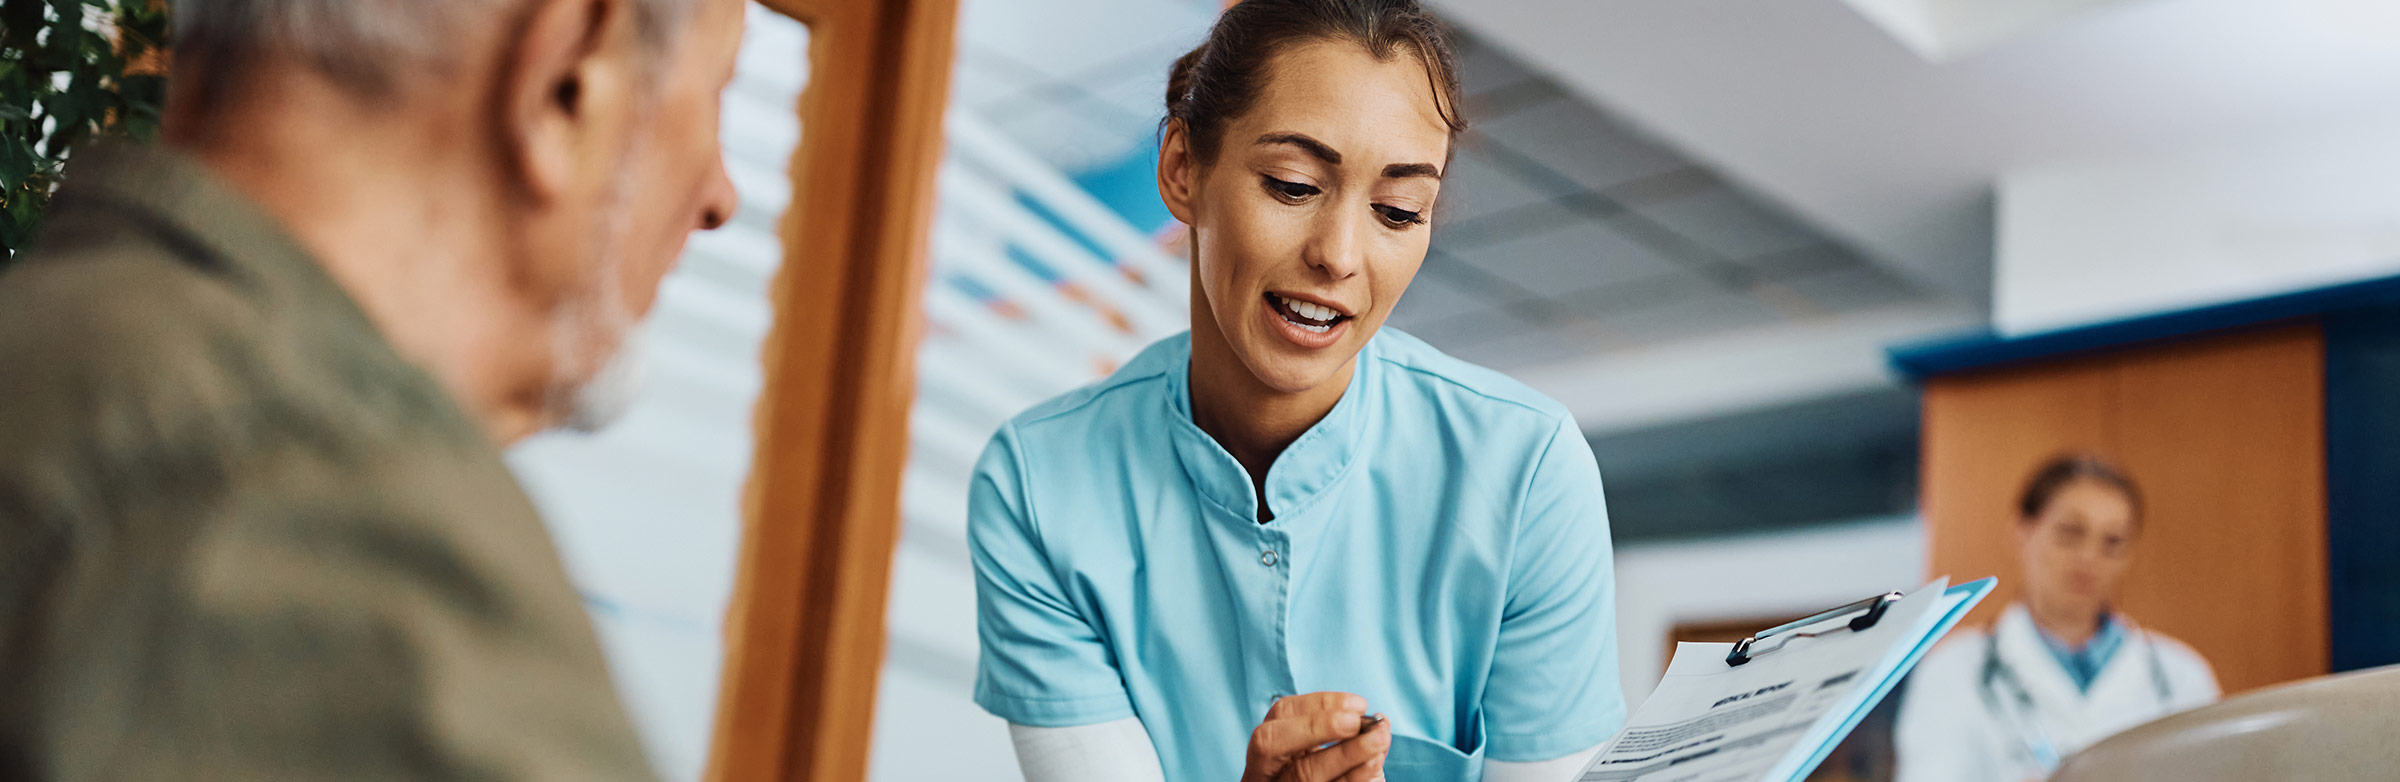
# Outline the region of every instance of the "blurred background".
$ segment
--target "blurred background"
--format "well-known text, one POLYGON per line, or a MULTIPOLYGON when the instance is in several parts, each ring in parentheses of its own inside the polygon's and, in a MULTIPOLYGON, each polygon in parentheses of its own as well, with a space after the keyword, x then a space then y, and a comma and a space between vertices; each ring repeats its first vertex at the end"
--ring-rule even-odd
MULTIPOLYGON (((1623 687, 1639 704, 1677 640, 1717 639, 1935 576, 2013 575, 2010 499, 2037 461, 2062 450, 2098 451, 2127 466, 2152 498, 2147 536, 2125 598, 2129 612, 2199 648, 2230 690, 2397 661, 2391 454, 2399 454, 2400 332, 2391 305, 2400 268, 2400 4, 2379 0, 1465 0, 1432 3, 1457 29, 1472 123, 1443 187, 1432 254, 1390 323, 1452 353, 1511 374, 1569 406, 1600 457, 1616 538, 1623 687)), ((1178 228, 1159 203, 1152 178, 1167 63, 1200 42, 1219 0, 961 0, 900 538, 892 577, 872 776, 879 781, 1016 779, 1005 727, 969 702, 977 643, 964 520, 966 476, 986 437, 1013 412, 1103 375, 1148 342, 1184 329, 1189 293, 1178 228)), ((792 110, 808 81, 806 27, 756 7, 723 123, 728 158, 745 207, 730 229, 696 238, 642 337, 654 359, 649 394, 624 424, 599 437, 546 436, 511 455, 556 529, 655 757, 671 779, 698 779, 708 756, 757 394, 793 146, 805 135, 792 110)), ((1882 779, 1889 771, 1873 720, 1818 778, 1882 779)))

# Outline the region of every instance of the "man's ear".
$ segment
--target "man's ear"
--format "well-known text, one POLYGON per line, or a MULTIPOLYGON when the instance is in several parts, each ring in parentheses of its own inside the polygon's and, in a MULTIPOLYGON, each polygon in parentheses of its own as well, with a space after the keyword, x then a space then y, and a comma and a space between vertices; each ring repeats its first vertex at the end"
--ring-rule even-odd
POLYGON ((529 194, 540 199, 554 198, 566 189, 595 152, 605 150, 620 129, 610 126, 627 98, 623 58, 630 22, 624 0, 538 0, 501 62, 502 135, 507 151, 529 194))
POLYGON ((1190 148, 1188 129, 1181 120, 1169 120, 1163 128, 1157 170, 1157 181, 1161 198, 1172 216, 1187 226, 1195 223, 1192 206, 1199 177, 1199 165, 1190 148))

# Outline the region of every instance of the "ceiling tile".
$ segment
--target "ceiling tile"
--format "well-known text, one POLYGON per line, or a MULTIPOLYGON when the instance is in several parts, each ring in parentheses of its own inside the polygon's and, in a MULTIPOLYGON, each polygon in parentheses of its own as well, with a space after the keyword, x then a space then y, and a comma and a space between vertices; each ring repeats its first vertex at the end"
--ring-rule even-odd
POLYGON ((1437 320, 1423 320, 1413 325, 1402 327, 1405 331, 1449 352, 1456 352, 1459 348, 1502 336, 1510 332, 1535 329, 1534 325, 1502 308, 1485 307, 1437 320))
POLYGON ((1636 210, 1727 259, 1735 260, 1793 250, 1821 243, 1824 239, 1813 231, 1729 188, 1716 187, 1691 196, 1645 204, 1636 210))
POLYGON ((1771 324, 1780 320, 1776 313, 1759 300, 1747 295, 1728 292, 1717 292, 1663 306, 1634 308, 1589 313, 1595 323, 1609 332, 1640 343, 1655 343, 1703 337, 1740 328, 1771 324))
POLYGON ((1470 36, 1460 35, 1455 40, 1462 89, 1470 96, 1482 94, 1534 80, 1536 75, 1502 50, 1470 36))
POLYGON ((1410 330, 1423 326, 1433 326, 1493 308, 1493 304, 1466 287, 1457 284, 1431 268, 1426 268, 1416 276, 1391 314, 1389 322, 1410 330))
POLYGON ((1576 292, 1678 271, 1680 267, 1600 221, 1586 219, 1519 238, 1482 245, 1469 250, 1451 252, 1459 261, 1471 264, 1533 292, 1576 292))
POLYGON ((1869 263, 1848 249, 1831 243, 1821 243, 1778 252, 1752 256, 1734 261, 1738 266, 1758 273, 1768 279, 1776 279, 1824 274, 1855 268, 1869 263))
POLYGON ((1403 328, 1446 353, 1492 369, 1507 371, 1563 360, 1588 353, 1588 349, 1561 339, 1554 333, 1500 309, 1490 310, 1419 328, 1403 328))
POLYGON ((1478 124, 1481 133, 1521 155, 1529 162, 1546 168, 1584 188, 1602 190, 1632 180, 1673 171, 1689 164, 1681 157, 1634 134, 1614 120, 1579 100, 1563 98, 1545 101, 1478 124))
POLYGON ((1853 311, 1920 300, 1926 295, 1884 269, 1867 264, 1827 273, 1781 279, 1767 284, 1784 286, 1812 304, 1830 312, 1853 311))
POLYGON ((1612 314, 1647 308, 1670 307, 1682 302, 1709 296, 1725 291, 1724 287, 1696 273, 1680 270, 1676 272, 1615 283, 1553 297, 1555 311, 1573 318, 1600 318, 1612 314))
POLYGON ((1457 355, 1477 365, 1504 372, 1510 372, 1566 361, 1593 352, 1589 347, 1561 339, 1551 332, 1542 330, 1527 330, 1499 336, 1480 343, 1466 346, 1457 355))
POLYGON ((1444 175, 1437 208, 1438 223, 1457 223, 1548 200, 1553 194, 1501 169, 1484 153, 1470 145, 1463 145, 1444 175))

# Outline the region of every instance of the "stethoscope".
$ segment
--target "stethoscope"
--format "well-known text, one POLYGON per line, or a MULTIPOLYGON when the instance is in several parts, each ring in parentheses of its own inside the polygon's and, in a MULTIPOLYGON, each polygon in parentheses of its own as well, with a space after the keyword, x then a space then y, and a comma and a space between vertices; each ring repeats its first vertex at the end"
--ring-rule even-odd
MULTIPOLYGON (((1984 660, 1982 665, 1980 694, 1991 712, 2012 723, 2019 740, 2019 750, 2046 773, 2056 770, 2062 761, 2051 739, 2035 717, 2036 711, 2031 694, 2011 667, 1997 653, 1998 632, 1986 637, 1984 660), (2014 708, 2005 708, 1996 694, 1996 683, 2005 683, 2015 696, 2014 708)), ((2172 700, 2172 693, 2156 644, 2149 634, 2137 628, 2147 661, 2158 711, 2166 712, 2172 700)))

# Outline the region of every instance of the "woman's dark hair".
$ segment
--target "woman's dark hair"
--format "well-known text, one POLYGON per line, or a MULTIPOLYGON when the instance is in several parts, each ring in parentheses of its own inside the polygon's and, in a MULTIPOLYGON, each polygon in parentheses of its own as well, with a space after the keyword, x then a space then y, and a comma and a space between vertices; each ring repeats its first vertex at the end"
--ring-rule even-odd
POLYGON ((2137 525, 2143 506, 2142 496, 2137 486, 2128 474, 2109 462, 2090 454, 2066 454, 2054 457, 2037 469, 2021 493, 2018 504, 2021 522, 2030 522, 2039 517, 2058 493, 2068 486, 2079 481, 2091 481, 2103 484, 2120 491, 2134 508, 2137 525))
POLYGON ((1438 109, 1453 138, 1467 126, 1459 109, 1460 89, 1455 58, 1443 26, 1412 0, 1244 0, 1227 9, 1214 24, 1205 42, 1173 63, 1167 85, 1165 123, 1182 121, 1195 158, 1204 163, 1215 161, 1226 125, 1246 112, 1261 92, 1270 60, 1292 45, 1317 41, 1344 41, 1358 44, 1380 61, 1405 53, 1424 64, 1438 109))

